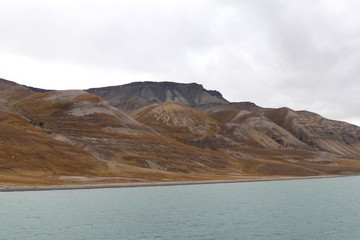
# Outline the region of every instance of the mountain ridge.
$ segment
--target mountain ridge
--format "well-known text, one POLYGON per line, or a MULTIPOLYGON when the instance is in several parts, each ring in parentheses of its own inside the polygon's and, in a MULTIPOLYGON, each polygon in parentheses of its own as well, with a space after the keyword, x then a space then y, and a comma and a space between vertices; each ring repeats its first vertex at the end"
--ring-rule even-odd
POLYGON ((129 84, 125 87, 119 86, 88 90, 72 90, 52 91, 24 86, 10 81, 0 79, 0 130, 2 134, 0 141, 0 183, 15 184, 50 184, 85 183, 81 179, 94 182, 121 182, 158 181, 211 180, 279 176, 350 175, 360 174, 360 128, 348 123, 326 119, 315 113, 284 108, 273 109, 260 107, 250 102, 230 103, 217 91, 205 89, 199 84, 140 82, 129 84))
POLYGON ((157 104, 165 102, 176 102, 190 105, 191 106, 195 106, 203 104, 218 103, 228 103, 228 101, 224 98, 220 92, 213 90, 206 90, 201 84, 193 83, 158 82, 135 82, 117 86, 112 86, 108 87, 87 89, 86 91, 99 96, 108 101, 110 104, 115 106, 125 112, 130 112, 140 108, 148 106, 152 104, 157 104))

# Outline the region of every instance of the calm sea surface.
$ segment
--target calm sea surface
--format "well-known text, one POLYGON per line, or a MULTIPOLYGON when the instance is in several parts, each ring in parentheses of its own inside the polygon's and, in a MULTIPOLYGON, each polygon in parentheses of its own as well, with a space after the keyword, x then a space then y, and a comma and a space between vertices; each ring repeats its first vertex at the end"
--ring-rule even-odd
POLYGON ((0 239, 39 240, 43 239, 60 240, 90 240, 94 239, 139 240, 161 239, 166 240, 233 240, 237 239, 246 240, 260 239, 285 240, 360 240, 360 177, 346 177, 341 178, 282 181, 176 186, 83 190, 76 190, 0 193, 0 239))

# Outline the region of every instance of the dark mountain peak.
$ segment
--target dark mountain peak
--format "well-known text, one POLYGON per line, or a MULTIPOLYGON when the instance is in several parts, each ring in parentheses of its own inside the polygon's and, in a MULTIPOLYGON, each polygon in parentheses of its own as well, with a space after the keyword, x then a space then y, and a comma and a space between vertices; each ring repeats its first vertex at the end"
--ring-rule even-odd
POLYGON ((111 86, 96 88, 92 88, 87 90, 90 91, 98 91, 111 89, 128 88, 142 88, 147 87, 164 88, 173 89, 177 88, 188 89, 204 89, 203 85, 195 83, 180 83, 164 81, 164 82, 144 81, 140 82, 132 82, 127 84, 111 86))
POLYGON ((186 104, 192 106, 197 106, 207 104, 228 104, 229 102, 222 97, 221 93, 213 90, 206 90, 201 84, 193 83, 160 82, 134 82, 128 84, 102 88, 94 88, 87 90, 87 92, 98 95, 106 100, 111 104, 126 112, 130 112, 140 108, 148 106, 155 103, 174 102, 186 104))
POLYGON ((146 85, 154 86, 164 88, 172 88, 177 89, 175 88, 193 89, 199 89, 197 90, 204 89, 203 86, 203 85, 195 83, 180 83, 164 81, 165 82, 155 82, 148 81, 144 82, 137 82, 138 84, 143 85, 145 84, 146 85))
POLYGON ((218 91, 214 90, 206 90, 209 94, 215 97, 219 98, 223 98, 222 94, 218 91))

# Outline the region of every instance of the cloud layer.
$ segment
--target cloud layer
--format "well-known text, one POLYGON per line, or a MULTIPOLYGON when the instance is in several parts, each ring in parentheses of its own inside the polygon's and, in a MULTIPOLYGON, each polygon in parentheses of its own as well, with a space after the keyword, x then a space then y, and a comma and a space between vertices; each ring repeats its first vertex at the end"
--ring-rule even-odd
POLYGON ((37 87, 59 89, 84 88, 123 84, 133 81, 159 80, 202 83, 206 88, 220 90, 226 98, 232 101, 252 101, 264 107, 277 107, 286 106, 296 109, 305 109, 317 112, 329 118, 344 120, 360 125, 359 77, 360 49, 360 2, 353 0, 342 1, 338 0, 195 0, 134 0, 130 1, 94 0, 51 1, 39 0, 2 0, 0 4, 0 77, 37 87))

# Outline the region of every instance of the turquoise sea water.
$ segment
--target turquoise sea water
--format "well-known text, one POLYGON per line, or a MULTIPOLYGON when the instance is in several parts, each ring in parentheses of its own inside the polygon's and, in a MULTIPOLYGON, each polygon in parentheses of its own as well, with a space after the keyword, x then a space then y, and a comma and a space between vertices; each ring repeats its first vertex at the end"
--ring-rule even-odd
POLYGON ((255 239, 290 240, 360 240, 360 177, 348 177, 344 178, 317 179, 285 181, 176 186, 129 188, 110 189, 15 192, 0 193, 0 239, 13 240, 17 239, 36 240, 48 239, 55 240, 90 240, 94 239, 145 240, 161 239, 166 240, 251 240, 255 239))

